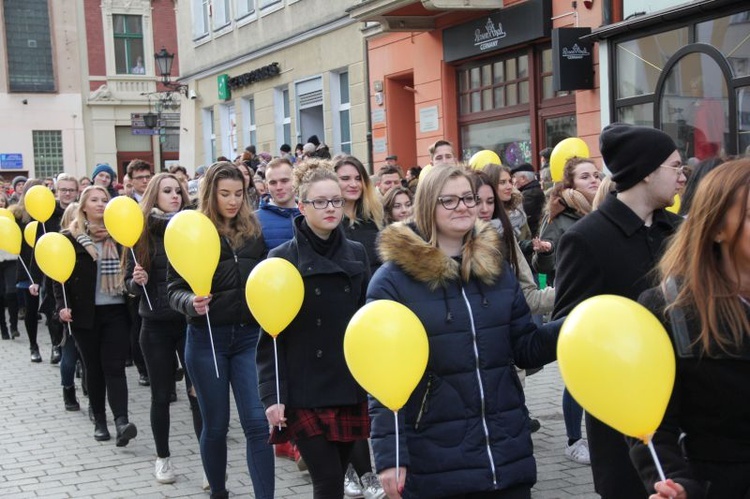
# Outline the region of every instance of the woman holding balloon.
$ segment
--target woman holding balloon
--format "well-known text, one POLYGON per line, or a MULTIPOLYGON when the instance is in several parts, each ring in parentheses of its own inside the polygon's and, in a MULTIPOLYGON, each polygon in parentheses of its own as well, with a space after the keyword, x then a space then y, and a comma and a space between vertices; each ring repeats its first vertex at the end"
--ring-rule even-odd
POLYGON ((72 274, 64 284, 53 283, 58 313, 61 322, 68 323, 85 364, 87 376, 86 380, 90 406, 93 412, 95 428, 94 437, 98 442, 111 439, 107 426, 105 402, 106 396, 113 414, 116 428, 116 446, 125 447, 137 434, 137 427, 128 420, 128 394, 125 365, 129 342, 129 316, 125 305, 123 275, 120 263, 120 248, 110 236, 104 224, 104 210, 110 198, 105 187, 94 185, 83 190, 75 218, 63 233, 72 242, 75 252, 75 262, 61 261, 45 262, 46 266, 72 266, 72 274))
POLYGON ((653 437, 653 443, 666 476, 660 478, 648 449, 640 440, 631 442, 631 458, 648 490, 654 493, 651 498, 750 498, 750 428, 747 423, 750 418, 750 388, 746 380, 750 377, 750 220, 750 160, 744 159, 723 164, 707 175, 698 187, 689 212, 659 264, 661 285, 643 293, 638 300, 651 310, 666 326, 676 354, 676 377, 671 399, 663 420, 653 437))
POLYGON ((259 224, 247 201, 247 192, 242 174, 236 166, 228 162, 217 162, 210 167, 202 181, 199 196, 199 211, 214 227, 220 237, 200 237, 198 244, 219 244, 221 248, 205 248, 197 246, 184 252, 171 252, 170 227, 188 212, 177 214, 165 232, 165 247, 171 264, 181 275, 169 271, 168 294, 171 307, 186 316, 188 323, 185 353, 186 367, 195 388, 203 419, 200 441, 201 455, 212 498, 228 498, 225 482, 227 462, 227 434, 229 422, 229 389, 232 389, 246 440, 246 457, 256 499, 271 499, 274 494, 274 460, 272 447, 267 443, 268 427, 263 406, 259 398, 255 357, 260 327, 245 304, 244 293, 245 283, 251 271, 265 256, 265 246, 259 224), (218 251, 218 265, 210 280, 210 293, 199 295, 193 292, 193 283, 183 278, 189 269, 211 272, 206 262, 190 260, 190 255, 218 251), (181 261, 175 261, 177 253, 181 261))
POLYGON ((367 301, 383 299, 399 302, 414 312, 425 327, 429 344, 429 359, 425 373, 397 417, 399 441, 395 438, 393 413, 371 398, 372 442, 377 469, 388 497, 436 497, 529 498, 536 476, 528 413, 515 367, 535 368, 554 360, 560 320, 538 328, 531 320, 528 307, 514 274, 501 257, 497 231, 489 224, 477 223, 477 196, 468 174, 458 168, 446 167, 433 171, 419 183, 415 200, 414 223, 390 225, 381 235, 379 250, 385 262, 375 274, 368 289, 367 301))
MULTIPOLYGON (((164 234, 168 223, 176 213, 189 204, 189 197, 176 176, 166 173, 160 173, 153 177, 145 191, 140 205, 146 225, 133 249, 137 263, 130 257, 127 263, 126 286, 130 294, 140 297, 138 312, 142 318, 140 342, 149 375, 151 392, 151 426, 154 437, 157 455, 155 466, 155 475, 158 483, 173 483, 176 478, 170 459, 169 440, 170 418, 170 396, 174 386, 174 355, 176 351, 184 365, 186 325, 185 316, 170 308, 167 292, 167 259, 164 243, 164 234)), ((192 384, 188 375, 186 385, 196 436, 200 438, 202 422, 197 399, 193 393, 192 384)), ((128 220, 121 220, 119 225, 128 226, 128 220)))
POLYGON ((366 252, 361 244, 347 239, 341 224, 345 202, 337 177, 328 161, 309 159, 298 165, 294 172, 294 183, 302 216, 295 219, 295 238, 272 250, 269 256, 282 258, 292 263, 301 273, 305 291, 301 310, 276 340, 278 345, 280 401, 277 397, 273 339, 265 334, 261 336, 258 348, 259 387, 269 423, 273 426, 271 443, 295 442, 310 471, 315 499, 341 499, 344 485, 344 476, 355 441, 366 442, 369 435, 369 422, 365 392, 360 388, 346 367, 343 352, 343 337, 349 320, 364 303, 369 276, 369 267, 366 252))

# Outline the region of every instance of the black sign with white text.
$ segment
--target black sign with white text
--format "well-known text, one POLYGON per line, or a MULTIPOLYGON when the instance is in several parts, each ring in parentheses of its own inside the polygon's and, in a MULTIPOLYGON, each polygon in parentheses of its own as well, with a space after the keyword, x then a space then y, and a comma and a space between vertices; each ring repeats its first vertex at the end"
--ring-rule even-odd
POLYGON ((559 28, 552 31, 553 72, 553 90, 558 91, 564 91, 594 88, 593 53, 593 41, 581 41, 580 38, 591 33, 591 28, 559 28))

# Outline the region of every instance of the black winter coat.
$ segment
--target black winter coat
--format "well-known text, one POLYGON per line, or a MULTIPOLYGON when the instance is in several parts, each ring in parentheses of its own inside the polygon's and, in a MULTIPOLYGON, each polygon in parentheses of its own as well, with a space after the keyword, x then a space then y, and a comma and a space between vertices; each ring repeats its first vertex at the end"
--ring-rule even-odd
MULTIPOLYGON (((212 280, 211 291, 212 299, 209 306, 209 313, 212 326, 231 325, 247 325, 258 326, 247 305, 245 295, 245 284, 252 269, 266 256, 265 244, 262 235, 246 241, 237 249, 232 248, 225 237, 220 238, 220 259, 212 280)), ((169 303, 172 308, 186 316, 189 324, 207 327, 206 316, 197 314, 192 304, 194 294, 186 281, 170 266, 167 274, 169 303)))
POLYGON ((373 220, 367 221, 358 220, 352 225, 350 225, 350 220, 345 216, 342 222, 347 239, 358 242, 363 245, 366 252, 370 268, 370 275, 373 275, 375 271, 379 268, 382 263, 377 251, 377 239, 379 231, 377 225, 373 220))
MULTIPOLYGON (((465 245, 460 259, 450 258, 422 238, 413 226, 398 222, 382 230, 379 249, 385 263, 374 276, 368 289, 367 300, 390 299, 403 304, 415 313, 425 327, 429 343, 429 358, 426 372, 406 404, 399 412, 400 464, 408 467, 403 498, 432 498, 534 485, 536 478, 536 469, 524 393, 515 366, 523 368, 539 367, 555 359, 557 337, 562 320, 538 328, 531 320, 529 309, 514 274, 500 256, 497 230, 481 221, 476 225, 474 239, 465 245), (461 265, 470 272, 462 277, 461 265)), ((393 413, 371 398, 370 411, 372 423, 371 435, 376 468, 379 472, 396 466, 396 450, 393 413)))
POLYGON ((527 220, 532 237, 537 237, 539 234, 539 229, 542 218, 546 197, 538 181, 534 180, 525 185, 519 189, 523 196, 523 209, 527 216, 527 220))
MULTIPOLYGON (((685 328, 674 328, 670 316, 665 314, 666 301, 660 288, 653 288, 641 294, 639 301, 660 319, 669 333, 675 350, 677 365, 674 390, 663 421, 652 439, 666 476, 684 486, 690 499, 736 497, 748 497, 750 491, 750 393, 750 345, 746 341, 744 347, 733 353, 733 358, 716 349, 711 357, 701 356, 700 347, 696 346, 683 352, 677 345, 693 343, 699 337, 700 323, 696 311, 683 308, 685 328)), ((659 478, 648 448, 640 441, 630 440, 631 447, 630 456, 647 489, 653 492, 653 485, 659 478)), ((745 308, 750 317, 750 307, 745 308)))
POLYGON ((125 279, 125 284, 129 294, 140 297, 138 309, 138 313, 141 317, 155 321, 175 321, 184 320, 184 315, 171 308, 167 289, 167 277, 169 264, 164 245, 164 234, 168 223, 171 217, 167 215, 152 214, 148 216, 146 229, 150 236, 150 267, 147 271, 148 275, 148 281, 145 287, 154 310, 150 309, 142 287, 133 281, 134 262, 132 256, 129 257, 125 279))
MULTIPOLYGON (((343 339, 349 320, 364 303, 369 277, 367 255, 361 244, 347 239, 341 226, 338 227, 340 243, 330 259, 315 252, 306 236, 297 229, 304 217, 295 218, 295 238, 277 247, 269 253, 269 257, 281 257, 293 263, 301 273, 305 288, 304 299, 300 312, 288 327, 278 335, 280 401, 289 408, 315 408, 351 405, 365 401, 367 396, 351 375, 344 358, 343 339)), ((260 396, 265 408, 277 403, 273 340, 269 334, 261 334, 257 351, 257 364, 260 396)))

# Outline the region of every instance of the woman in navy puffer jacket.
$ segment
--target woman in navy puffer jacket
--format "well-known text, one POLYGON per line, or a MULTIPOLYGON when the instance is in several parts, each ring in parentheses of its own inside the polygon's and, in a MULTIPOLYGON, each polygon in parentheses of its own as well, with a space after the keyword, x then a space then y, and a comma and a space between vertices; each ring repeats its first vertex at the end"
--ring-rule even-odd
POLYGON ((396 447, 393 413, 371 398, 372 440, 376 466, 388 497, 441 497, 528 498, 536 477, 528 413, 515 367, 534 368, 554 360, 560 320, 538 329, 531 321, 529 310, 513 272, 505 265, 499 250, 497 230, 477 220, 477 198, 466 172, 448 166, 434 171, 421 182, 416 193, 414 224, 397 223, 382 231, 379 248, 384 264, 374 276, 368 289, 368 300, 391 299, 406 305, 419 317, 427 332, 430 352, 426 372, 404 408, 399 412, 400 438, 400 481, 396 483, 396 447))

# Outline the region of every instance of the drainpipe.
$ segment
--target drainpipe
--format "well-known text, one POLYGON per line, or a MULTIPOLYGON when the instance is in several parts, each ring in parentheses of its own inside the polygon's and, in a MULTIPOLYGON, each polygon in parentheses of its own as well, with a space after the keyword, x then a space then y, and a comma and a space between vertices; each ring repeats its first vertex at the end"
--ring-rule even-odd
POLYGON ((363 40, 363 51, 365 86, 366 97, 365 102, 366 120, 367 162, 369 165, 370 173, 374 173, 373 154, 372 122, 371 115, 370 101, 369 58, 368 43, 366 37, 363 40))

